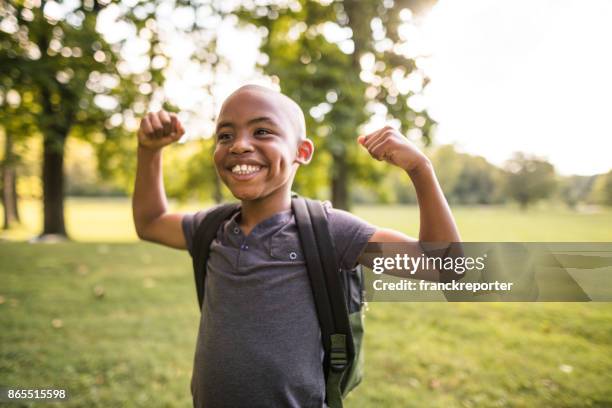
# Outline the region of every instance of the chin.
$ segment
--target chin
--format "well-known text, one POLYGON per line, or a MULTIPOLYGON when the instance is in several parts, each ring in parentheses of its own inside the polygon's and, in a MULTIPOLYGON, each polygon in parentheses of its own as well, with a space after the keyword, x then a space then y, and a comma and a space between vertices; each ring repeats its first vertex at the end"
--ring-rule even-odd
POLYGON ((249 189, 241 188, 231 188, 230 186, 230 190, 233 196, 237 199, 241 201, 251 201, 260 198, 261 194, 259 191, 254 191, 249 189))

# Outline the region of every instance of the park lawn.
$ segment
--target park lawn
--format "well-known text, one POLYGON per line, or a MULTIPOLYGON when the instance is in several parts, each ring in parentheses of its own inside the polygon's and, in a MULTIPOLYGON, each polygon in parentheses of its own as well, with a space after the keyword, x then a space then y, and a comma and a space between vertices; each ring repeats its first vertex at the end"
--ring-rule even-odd
MULTIPOLYGON (((464 241, 482 242, 493 241, 522 242, 526 241, 575 242, 593 241, 608 242, 612 241, 612 208, 597 208, 586 211, 572 211, 563 206, 540 205, 523 212, 512 206, 491 206, 453 207, 454 214, 464 241)), ((133 225, 130 200, 123 198, 69 198, 66 202, 66 227, 72 239, 82 242, 136 242, 137 238, 133 225)), ((418 236, 419 222, 418 208, 414 206, 356 206, 354 210, 355 214, 381 227, 393 228, 414 236, 418 236)), ((0 231, 0 239, 19 240, 26 240, 41 232, 42 224, 42 212, 40 202, 32 200, 22 200, 20 210, 24 224, 10 231, 0 231)), ((182 204, 170 203, 171 211, 192 212, 212 205, 194 203, 182 204)))
POLYGON ((82 243, 40 244, 0 243, 3 303, 0 307, 0 344, 0 384, 24 387, 53 387, 67 389, 72 398, 64 406, 77 407, 164 406, 189 406, 189 382, 198 321, 194 287, 189 262, 184 253, 148 244, 104 244, 82 243), (61 320, 61 328, 52 326, 55 319, 61 320), (95 290, 104 292, 102 297, 96 296, 95 290))
MULTIPOLYGON (((190 406, 190 380, 198 318, 190 261, 186 253, 146 243, 134 243, 128 201, 71 200, 68 204, 68 227, 73 237, 83 241, 49 245, 12 242, 0 243, 0 346, 0 386, 67 388, 71 397, 66 407, 150 406, 155 407, 190 406)), ((366 376, 363 384, 349 396, 348 407, 417 407, 612 406, 612 305, 604 303, 581 304, 477 303, 371 303, 366 318, 366 376)), ((582 214, 559 210, 534 209, 523 215, 510 208, 458 208, 455 212, 464 240, 521 240, 612 241, 612 213, 582 214)), ((384 207, 360 207, 355 212, 374 223, 416 234, 418 218, 416 208, 384 207)), ((31 219, 32 209, 22 211, 33 224, 20 232, 24 238, 38 222, 31 219)))

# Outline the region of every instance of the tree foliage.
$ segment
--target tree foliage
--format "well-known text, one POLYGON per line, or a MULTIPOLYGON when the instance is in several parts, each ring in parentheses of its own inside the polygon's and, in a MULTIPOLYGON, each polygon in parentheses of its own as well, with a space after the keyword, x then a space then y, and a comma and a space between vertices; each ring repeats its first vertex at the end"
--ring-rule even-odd
MULTIPOLYGON (((125 108, 126 104, 125 98, 135 99, 134 82, 118 73, 119 49, 111 47, 96 29, 97 17, 101 10, 109 6, 109 2, 89 1, 77 3, 71 9, 63 3, 28 1, 12 1, 2 8, 0 26, 0 67, 2 103, 2 110, 19 109, 20 115, 18 120, 28 124, 43 135, 43 151, 42 168, 44 215, 44 233, 66 235, 63 217, 64 179, 64 150, 67 137, 72 134, 88 137, 93 133, 103 131, 110 139, 117 134, 111 126, 105 127, 109 114, 118 107, 125 108)), ((3 125, 8 127, 10 122, 4 118, 3 125)), ((30 131, 19 136, 29 137, 30 131)))
POLYGON ((503 183, 502 171, 492 164, 486 161, 483 157, 457 152, 451 144, 437 147, 431 157, 437 175, 446 197, 451 204, 489 204, 498 203, 503 200, 501 184, 503 183))
POLYGON ((612 206, 612 169, 607 173, 596 176, 590 197, 590 201, 592 201, 598 204, 604 204, 602 205, 612 206))
POLYGON ((587 200, 592 189, 597 176, 583 176, 575 175, 573 176, 565 177, 561 179, 559 189, 560 197, 565 204, 570 208, 574 209, 579 203, 587 200))
POLYGON ((378 182, 384 177, 385 169, 359 159, 356 139, 363 125, 377 110, 382 111, 388 120, 393 119, 403 133, 415 128, 424 139, 429 141, 432 121, 425 111, 416 111, 408 102, 410 97, 421 90, 399 86, 409 78, 421 81, 420 88, 428 82, 417 69, 414 59, 406 55, 400 44, 406 40, 401 34, 402 10, 418 2, 362 1, 350 0, 325 2, 309 0, 301 0, 288 3, 245 6, 238 14, 242 21, 258 26, 262 33, 261 51, 266 56, 261 66, 264 72, 277 78, 283 92, 298 102, 306 114, 308 132, 318 149, 308 170, 300 173, 296 181, 296 189, 331 182, 331 197, 335 206, 346 209, 349 205, 349 187, 355 180, 378 182))
MULTIPOLYGON (((95 147, 100 172, 104 179, 114 179, 121 186, 132 185, 134 175, 135 145, 133 134, 137 126, 139 117, 149 109, 151 101, 164 102, 163 91, 164 71, 169 62, 160 37, 161 30, 157 20, 158 1, 126 2, 115 0, 88 0, 65 2, 31 0, 19 1, 2 2, 0 13, 0 124, 7 130, 23 139, 39 132, 43 139, 42 178, 43 182, 44 228, 43 234, 51 233, 65 235, 63 216, 63 201, 66 188, 64 177, 64 152, 68 136, 83 139, 95 147), (128 41, 139 41, 145 47, 135 54, 134 47, 127 47, 128 41), (109 36, 117 27, 129 34, 109 40, 109 36), (136 60, 140 67, 134 68, 130 62, 136 60)), ((197 54, 205 59, 208 55, 206 47, 200 47, 197 54)), ((183 6, 189 2, 178 0, 176 6, 183 6)), ((195 30, 195 22, 185 30, 195 30)), ((172 108, 165 102, 165 109, 172 108)))
POLYGON ((520 204, 521 208, 526 209, 528 205, 540 199, 547 198, 555 191, 557 184, 554 166, 545 160, 522 153, 515 153, 512 159, 507 162, 505 166, 506 174, 506 194, 520 204))

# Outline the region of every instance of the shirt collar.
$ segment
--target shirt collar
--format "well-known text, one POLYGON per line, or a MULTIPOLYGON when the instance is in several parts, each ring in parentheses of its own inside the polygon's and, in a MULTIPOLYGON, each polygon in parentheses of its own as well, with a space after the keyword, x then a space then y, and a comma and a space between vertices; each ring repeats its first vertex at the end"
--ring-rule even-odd
MULTIPOLYGON (((249 237, 258 236, 262 235, 271 230, 276 230, 275 226, 280 227, 290 221, 293 214, 292 209, 288 209, 276 213, 258 223, 252 230, 249 235, 249 237)), ((227 224, 227 228, 226 231, 229 236, 234 236, 245 237, 239 226, 241 211, 238 211, 232 216, 227 224), (234 232, 238 230, 238 233, 234 232)))

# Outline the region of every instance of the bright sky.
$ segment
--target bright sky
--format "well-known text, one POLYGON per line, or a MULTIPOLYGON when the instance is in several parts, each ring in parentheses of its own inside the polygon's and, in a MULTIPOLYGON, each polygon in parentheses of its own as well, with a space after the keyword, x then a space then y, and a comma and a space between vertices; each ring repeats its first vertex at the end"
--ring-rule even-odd
MULTIPOLYGON (((422 99, 415 98, 413 106, 423 105, 439 123, 435 143, 454 143, 460 150, 482 156, 499 165, 516 151, 532 153, 550 160, 561 174, 592 174, 608 171, 612 166, 612 45, 612 0, 440 0, 430 12, 416 21, 407 13, 403 13, 406 23, 402 30, 406 53, 418 58, 418 64, 432 80, 422 99)), ((259 37, 255 30, 237 32, 230 21, 218 27, 220 52, 233 60, 233 70, 221 76, 212 99, 201 90, 212 81, 212 77, 188 60, 194 46, 179 38, 171 39, 166 52, 171 58, 172 66, 166 95, 185 111, 183 116, 190 138, 211 133, 210 119, 218 108, 211 100, 220 101, 242 83, 270 83, 254 71, 259 37)), ((218 24, 206 13, 196 16, 186 9, 175 9, 168 3, 156 9, 162 27, 189 22, 195 18, 210 27, 218 24)), ((146 39, 132 40, 130 51, 133 55, 144 54, 149 46, 146 39)), ((112 7, 102 19, 102 26, 113 26, 112 7)), ((107 37, 130 37, 115 25, 107 37)), ((138 58, 130 59, 138 66, 138 58)), ((149 108, 157 108, 154 102, 149 108)))
POLYGON ((423 49, 428 49, 431 56, 425 66, 432 81, 426 92, 426 102, 433 117, 439 121, 436 143, 453 142, 464 151, 479 154, 498 165, 514 151, 519 150, 537 154, 550 160, 562 174, 591 174, 610 170, 612 163, 612 0, 515 0, 499 1, 477 0, 441 0, 425 18, 415 36, 423 49))

